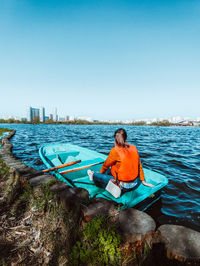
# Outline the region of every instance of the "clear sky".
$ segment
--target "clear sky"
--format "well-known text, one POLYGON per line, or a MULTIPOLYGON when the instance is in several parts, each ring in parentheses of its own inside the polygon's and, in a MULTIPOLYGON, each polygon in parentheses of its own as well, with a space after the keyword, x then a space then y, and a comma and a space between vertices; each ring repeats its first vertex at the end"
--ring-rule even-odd
POLYGON ((200 0, 112 0, 87 0, 0 0, 0 116, 7 115, 26 116, 27 106, 39 107, 44 106, 49 114, 55 106, 61 116, 67 115, 88 116, 98 119, 134 119, 160 117, 169 117, 179 115, 194 118, 200 115, 199 103, 200 99, 200 0))

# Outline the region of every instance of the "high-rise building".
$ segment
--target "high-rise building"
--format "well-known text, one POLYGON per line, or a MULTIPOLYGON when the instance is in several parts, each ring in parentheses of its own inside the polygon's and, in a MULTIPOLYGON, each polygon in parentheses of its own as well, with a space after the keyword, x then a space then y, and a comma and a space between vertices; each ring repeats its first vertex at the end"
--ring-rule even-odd
POLYGON ((53 113, 53 121, 57 121, 58 120, 57 109, 58 108, 54 108, 53 113))
POLYGON ((27 121, 30 122, 32 121, 32 117, 31 112, 32 108, 29 106, 27 109, 27 121))
POLYGON ((32 121, 40 122, 38 121, 44 122, 45 120, 45 110, 42 106, 40 109, 31 107, 28 107, 27 112, 27 121, 29 122, 34 122, 32 121))
POLYGON ((69 120, 69 116, 65 116, 65 121, 68 121, 69 120))
POLYGON ((40 110, 37 108, 32 108, 32 112, 31 110, 32 116, 32 121, 34 121, 39 122, 40 116, 40 110))
POLYGON ((40 122, 45 122, 45 108, 44 107, 40 107, 40 122))
POLYGON ((53 120, 53 114, 49 114, 49 120, 53 120))

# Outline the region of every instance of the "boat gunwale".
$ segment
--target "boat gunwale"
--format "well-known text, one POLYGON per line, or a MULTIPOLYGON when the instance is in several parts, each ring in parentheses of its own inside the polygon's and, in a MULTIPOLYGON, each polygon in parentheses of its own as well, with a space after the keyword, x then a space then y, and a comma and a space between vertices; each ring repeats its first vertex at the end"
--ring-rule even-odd
MULTIPOLYGON (((61 142, 59 143, 55 143, 43 145, 39 150, 40 157, 45 165, 50 167, 54 166, 53 163, 50 165, 47 158, 44 153, 44 148, 47 148, 51 146, 57 146, 61 144, 66 144, 74 149, 86 151, 88 151, 94 155, 100 155, 106 159, 107 157, 106 155, 89 149, 87 148, 76 145, 66 142, 65 143, 61 142)), ((168 183, 168 179, 165 176, 158 172, 145 168, 143 168, 144 170, 150 173, 155 173, 157 177, 158 177, 161 179, 159 183, 158 182, 159 187, 155 191, 156 185, 154 189, 152 187, 152 193, 150 194, 153 194, 157 192, 162 190, 168 183)), ((53 173, 59 181, 60 180, 67 183, 69 186, 73 187, 72 184, 67 181, 67 179, 58 172, 57 171, 53 171, 53 173)), ((144 199, 142 195, 142 200, 130 207, 133 207, 140 203, 142 201, 149 197, 150 195, 145 197, 145 193, 144 195, 144 199)), ((104 198, 104 195, 105 191, 95 196, 98 197, 96 198, 100 197, 104 198)), ((113 201, 114 199, 110 194, 111 198, 108 198, 113 201)), ((107 197, 105 194, 105 198, 107 197)), ((74 186, 76 187, 75 183, 74 186)), ((118 202, 116 201, 115 201, 116 203, 118 202)))

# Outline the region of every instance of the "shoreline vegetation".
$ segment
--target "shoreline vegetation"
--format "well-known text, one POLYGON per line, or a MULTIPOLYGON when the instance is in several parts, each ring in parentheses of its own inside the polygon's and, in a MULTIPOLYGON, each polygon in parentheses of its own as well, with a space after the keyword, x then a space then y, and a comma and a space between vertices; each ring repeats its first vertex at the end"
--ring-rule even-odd
POLYGON ((172 123, 167 120, 160 121, 156 122, 151 122, 153 123, 148 124, 144 121, 141 121, 129 123, 117 122, 119 123, 109 122, 102 122, 98 121, 90 122, 86 120, 82 120, 66 121, 58 121, 48 120, 45 122, 41 122, 37 120, 32 122, 23 121, 12 119, 4 120, 6 119, 0 119, 0 124, 31 124, 35 125, 39 124, 43 125, 123 125, 142 126, 168 126, 166 127, 173 126, 198 126, 196 127, 200 126, 200 123, 195 124, 191 121, 187 123, 172 123))
POLYGON ((5 128, 0 128, 0 137, 4 134, 2 133, 10 132, 13 130, 5 128))

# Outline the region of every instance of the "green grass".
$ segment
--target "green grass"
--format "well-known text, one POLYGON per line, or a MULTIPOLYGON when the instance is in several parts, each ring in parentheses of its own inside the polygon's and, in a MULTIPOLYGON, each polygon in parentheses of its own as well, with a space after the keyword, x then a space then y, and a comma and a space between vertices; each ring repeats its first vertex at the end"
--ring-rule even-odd
POLYGON ((3 133, 7 132, 11 132, 13 130, 5 128, 0 128, 0 135, 1 137, 3 133))
POLYGON ((120 265, 121 259, 121 253, 119 247, 121 243, 121 236, 117 232, 115 225, 106 217, 99 217, 94 219, 86 224, 84 230, 81 232, 79 232, 79 238, 75 245, 73 246, 72 251, 69 258, 69 265, 120 265))
POLYGON ((8 165, 7 167, 6 165, 2 159, 1 158, 0 156, 0 178, 4 177, 7 173, 9 169, 8 165))

